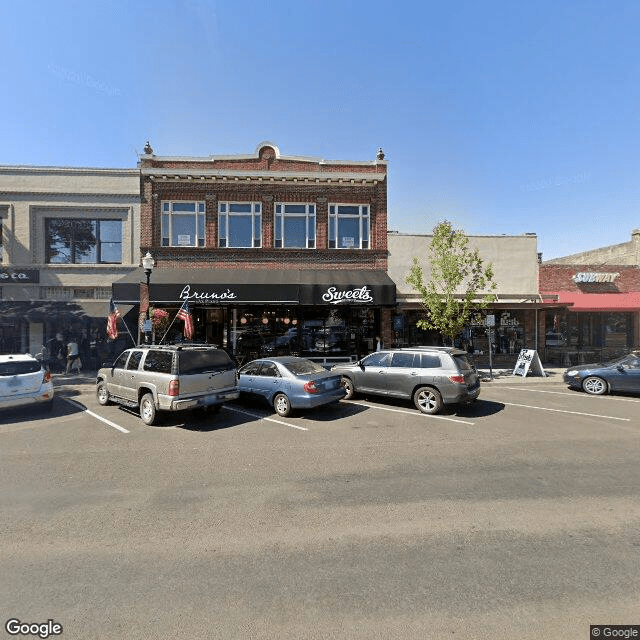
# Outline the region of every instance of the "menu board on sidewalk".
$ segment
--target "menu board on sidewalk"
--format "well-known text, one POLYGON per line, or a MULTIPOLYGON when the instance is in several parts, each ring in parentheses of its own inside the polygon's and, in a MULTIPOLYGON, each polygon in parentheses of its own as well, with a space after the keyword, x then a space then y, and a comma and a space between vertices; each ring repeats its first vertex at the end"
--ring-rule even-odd
POLYGON ((522 349, 519 355, 512 375, 520 375, 524 378, 530 373, 544 377, 546 376, 538 354, 536 350, 522 349))

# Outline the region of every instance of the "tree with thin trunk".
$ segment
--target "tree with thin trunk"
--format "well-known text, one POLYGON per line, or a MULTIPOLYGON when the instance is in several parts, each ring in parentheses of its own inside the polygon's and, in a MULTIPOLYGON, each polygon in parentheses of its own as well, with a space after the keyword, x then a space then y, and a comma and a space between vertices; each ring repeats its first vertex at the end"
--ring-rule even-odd
POLYGON ((473 313, 483 310, 494 298, 496 284, 493 279, 493 267, 491 263, 485 264, 476 248, 473 252, 469 247, 469 239, 462 230, 455 230, 451 222, 444 220, 434 228, 428 254, 431 271, 430 281, 425 284, 423 270, 417 257, 413 257, 413 263, 406 281, 419 293, 424 314, 416 323, 417 328, 437 330, 453 343, 454 338, 464 329, 473 313))

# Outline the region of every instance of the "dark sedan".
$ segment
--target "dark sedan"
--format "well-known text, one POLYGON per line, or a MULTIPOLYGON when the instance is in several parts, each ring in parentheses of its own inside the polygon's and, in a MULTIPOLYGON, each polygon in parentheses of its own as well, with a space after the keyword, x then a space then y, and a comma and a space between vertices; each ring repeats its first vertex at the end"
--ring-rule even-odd
POLYGON ((290 356, 256 359, 239 369, 239 388, 241 395, 258 397, 267 401, 280 416, 288 416, 292 409, 308 409, 338 401, 346 395, 346 391, 341 385, 341 375, 326 370, 319 364, 304 358, 290 356))
POLYGON ((613 392, 636 393, 640 394, 640 352, 633 352, 625 356, 607 363, 589 364, 572 367, 566 370, 564 374, 564 382, 571 388, 584 390, 587 394, 600 395, 613 392))

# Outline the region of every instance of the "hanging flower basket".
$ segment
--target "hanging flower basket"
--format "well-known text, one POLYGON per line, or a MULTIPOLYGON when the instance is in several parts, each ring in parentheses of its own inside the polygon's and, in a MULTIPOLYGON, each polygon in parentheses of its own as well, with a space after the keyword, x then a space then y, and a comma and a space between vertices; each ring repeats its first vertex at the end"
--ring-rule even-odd
POLYGON ((164 333, 168 329, 169 323, 169 313, 163 309, 149 307, 149 315, 152 321, 153 328, 156 333, 164 333))

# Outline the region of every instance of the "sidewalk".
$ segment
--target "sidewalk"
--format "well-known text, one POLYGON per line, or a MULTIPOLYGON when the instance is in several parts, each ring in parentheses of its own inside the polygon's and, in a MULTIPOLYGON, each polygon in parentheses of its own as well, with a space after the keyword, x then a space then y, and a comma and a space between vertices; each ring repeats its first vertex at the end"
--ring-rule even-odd
POLYGON ((550 367, 543 366, 546 376, 542 376, 530 374, 525 377, 518 375, 513 375, 513 369, 493 369, 492 377, 488 368, 477 369, 483 384, 523 384, 527 385, 552 384, 564 384, 563 379, 563 374, 566 368, 550 367))
POLYGON ((80 374, 76 373, 52 373, 51 375, 54 387, 58 387, 70 385, 83 384, 95 384, 96 376, 96 371, 83 371, 80 374))

